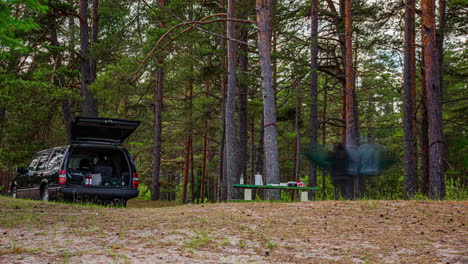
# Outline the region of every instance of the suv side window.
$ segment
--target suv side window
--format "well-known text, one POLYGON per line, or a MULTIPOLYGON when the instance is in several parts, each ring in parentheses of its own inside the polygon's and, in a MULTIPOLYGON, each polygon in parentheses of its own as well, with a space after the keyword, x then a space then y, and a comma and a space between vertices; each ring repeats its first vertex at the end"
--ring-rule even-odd
POLYGON ((30 163, 27 168, 31 171, 35 171, 37 165, 39 161, 40 156, 41 158, 42 153, 37 153, 34 157, 30 163))
POLYGON ((47 166, 47 169, 52 170, 56 170, 60 169, 60 164, 61 166, 65 153, 65 149, 55 149, 53 153, 47 166))
POLYGON ((38 171, 45 170, 47 164, 51 151, 46 151, 48 152, 44 152, 40 158, 38 163, 37 168, 38 171))

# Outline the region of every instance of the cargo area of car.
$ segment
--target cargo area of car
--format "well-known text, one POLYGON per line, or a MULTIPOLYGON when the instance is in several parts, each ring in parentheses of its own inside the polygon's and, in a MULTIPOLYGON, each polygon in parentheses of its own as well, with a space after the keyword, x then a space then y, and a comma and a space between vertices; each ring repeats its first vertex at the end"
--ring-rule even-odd
POLYGON ((131 180, 131 167, 123 149, 115 148, 81 147, 74 147, 71 151, 66 163, 67 179, 67 184, 75 186, 85 186, 90 188, 97 187, 101 188, 105 187, 112 188, 120 188, 130 186, 131 180))

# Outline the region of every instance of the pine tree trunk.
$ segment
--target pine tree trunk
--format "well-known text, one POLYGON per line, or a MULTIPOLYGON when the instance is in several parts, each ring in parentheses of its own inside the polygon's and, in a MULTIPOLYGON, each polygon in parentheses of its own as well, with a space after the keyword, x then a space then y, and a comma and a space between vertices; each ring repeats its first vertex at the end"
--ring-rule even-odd
MULTIPOLYGON (((328 90, 328 77, 326 74, 325 81, 324 89, 323 110, 323 114, 322 119, 323 121, 327 120, 327 116, 328 90)), ((321 193, 322 200, 326 200, 326 180, 327 172, 324 168, 322 171, 321 193)), ((325 146, 326 144, 326 125, 327 124, 323 123, 322 134, 322 145, 325 146)))
MULTIPOLYGON (((272 0, 256 0, 258 35, 258 42, 261 71, 264 109, 264 126, 265 162, 266 184, 277 183, 280 181, 279 168, 276 120, 275 97, 272 85, 271 50, 271 30, 269 22, 271 18, 271 14, 272 0)), ((278 190, 269 190, 266 197, 270 200, 277 200, 280 198, 280 194, 278 190)))
MULTIPOLYGON (((310 97, 311 101, 310 108, 310 144, 315 146, 317 144, 318 134, 318 110, 317 106, 318 88, 318 21, 318 0, 311 0, 311 70, 310 97)), ((317 186, 317 168, 314 163, 310 162, 309 173, 309 179, 308 186, 314 187, 317 186)), ((310 190, 309 195, 313 195, 316 193, 310 190)))
POLYGON ((414 52, 415 54, 414 31, 415 5, 414 0, 406 0, 405 15, 405 42, 404 46, 405 50, 404 55, 404 75, 403 79, 404 95, 404 175, 404 195, 406 199, 411 199, 417 193, 418 187, 417 167, 416 156, 414 128, 414 96, 414 88, 415 76, 413 76, 415 69, 414 52))
POLYGON ((429 173, 429 197, 432 199, 445 199, 445 187, 444 176, 443 159, 444 151, 442 123, 442 103, 439 70, 439 62, 436 38, 435 15, 435 5, 434 0, 421 0, 422 20, 422 25, 424 33, 424 39, 423 37, 425 67, 426 71, 425 77, 427 93, 427 101, 429 125, 429 162, 430 166, 429 173))
MULTIPOLYGON (((224 71, 221 75, 221 117, 220 119, 222 123, 221 130, 219 150, 218 171, 216 180, 217 184, 216 193, 216 199, 219 203, 219 201, 226 201, 227 197, 225 170, 225 148, 226 120, 226 98, 227 86, 226 88, 227 81, 227 77, 224 71)), ((221 64, 223 69, 227 68, 226 58, 227 56, 227 52, 226 47, 227 43, 225 39, 221 37, 221 64)), ((225 8, 226 4, 225 0, 220 0, 220 4, 223 9, 225 8)), ((226 28, 225 24, 222 25, 224 26, 223 30, 225 33, 226 28)))
MULTIPOLYGON (((239 176, 244 178, 244 182, 246 182, 247 176, 247 171, 248 153, 247 149, 248 139, 248 85, 247 81, 248 63, 248 46, 244 44, 239 44, 238 61, 239 59, 239 71, 240 79, 238 82, 238 151, 238 172, 239 176)), ((250 1, 237 1, 238 13, 240 19, 248 19, 247 15, 250 5, 250 1)), ((238 39, 245 42, 248 42, 248 29, 243 25, 238 25, 238 39)), ((237 195, 238 199, 240 196, 240 191, 237 195)))
POLYGON ((190 200, 192 204, 195 202, 195 182, 194 163, 194 146, 192 132, 190 135, 190 200))
MULTIPOLYGON (((256 156, 256 165, 255 170, 257 174, 265 175, 264 164, 264 132, 264 128, 263 124, 265 123, 263 118, 262 116, 262 121, 259 130, 259 134, 257 147, 256 156)), ((254 183, 256 179, 252 179, 252 183, 254 183)))
POLYGON ((81 57, 82 55, 81 64, 81 91, 84 98, 82 104, 82 112, 83 116, 92 117, 98 117, 97 107, 97 103, 94 97, 94 93, 89 90, 88 86, 92 83, 91 68, 89 56, 89 29, 87 17, 88 0, 79 0, 80 29, 81 57))
POLYGON ((160 65, 157 66, 156 75, 156 85, 154 93, 154 100, 155 104, 154 109, 154 158, 152 178, 151 197, 152 200, 160 200, 160 183, 161 157, 161 146, 162 124, 162 118, 161 114, 163 110, 163 93, 164 71, 162 67, 162 61, 159 61, 160 65))
POLYGON ((190 139, 188 134, 184 138, 184 173, 183 177, 182 196, 182 203, 186 203, 187 201, 188 184, 189 180, 190 160, 190 139))
POLYGON ((299 83, 296 88, 296 97, 295 118, 295 132, 296 136, 295 145, 295 149, 294 160, 295 160, 293 173, 295 181, 299 181, 301 168, 301 159, 300 155, 301 145, 300 122, 301 118, 301 86, 299 83))
POLYGON ((207 156, 208 136, 208 121, 205 121, 204 124, 203 144, 203 148, 202 171, 200 186, 200 203, 204 203, 205 198, 206 182, 206 170, 207 156))
POLYGON ((354 71, 352 49, 352 31, 351 0, 345 0, 345 64, 346 86, 346 142, 348 147, 354 148, 358 147, 357 138, 354 127, 355 127, 354 94, 354 71))
MULTIPOLYGON (((236 142, 236 137, 235 114, 236 88, 237 84, 236 71, 236 44, 233 40, 228 40, 228 46, 227 50, 228 54, 228 82, 227 87, 226 108, 225 125, 226 123, 225 145, 225 152, 227 185, 228 199, 235 199, 235 190, 233 186, 237 182, 237 166, 236 159, 237 155, 236 142)), ((235 26, 233 21, 227 21, 227 38, 235 38, 235 26)), ((234 18, 234 0, 228 0, 227 18, 234 18)))
MULTIPOLYGON (((160 57, 158 59, 158 65, 156 68, 156 81, 154 93, 154 145, 154 151, 153 170, 152 175, 151 198, 153 200, 160 200, 160 183, 161 161, 161 153, 162 145, 161 147, 162 138, 161 140, 162 132, 162 123, 163 99, 164 77, 164 71, 163 67, 164 59, 160 57)), ((163 21, 159 20, 157 23, 159 28, 164 28, 165 26, 163 21)), ((158 6, 165 6, 165 0, 158 0, 158 6)))
MULTIPOLYGON (((92 34, 91 45, 92 47, 98 43, 99 22, 99 15, 98 10, 99 4, 99 0, 92 0, 92 34)), ((90 57, 90 71, 91 83, 92 83, 96 80, 97 74, 97 63, 96 59, 91 59, 90 57)), ((93 109, 93 111, 96 110, 97 112, 97 109, 93 109)))
MULTIPOLYGON (((352 17, 351 13, 352 5, 352 0, 345 0, 344 4, 345 20, 345 67, 346 87, 345 91, 346 97, 346 144, 347 148, 353 149, 357 149, 358 145, 358 136, 356 126, 356 116, 357 112, 355 108, 355 102, 354 71, 352 49, 352 17)), ((359 179, 358 175, 354 175, 354 197, 356 198, 360 196, 359 189, 359 179)))
MULTIPOLYGON (((426 73, 425 69, 424 50, 424 46, 422 46, 421 67, 420 66, 421 76, 421 110, 420 114, 421 118, 420 150, 421 162, 421 190, 424 195, 429 196, 429 137, 428 131, 429 127, 428 119, 427 104, 427 93, 425 77, 426 73)), ((424 36, 424 31, 422 31, 422 35, 424 36)))
POLYGON ((443 79, 444 73, 443 75, 444 69, 443 65, 444 57, 444 40, 445 36, 446 20, 446 7, 447 3, 446 0, 438 0, 439 6, 439 17, 438 26, 436 32, 436 41, 438 53, 439 78, 440 80, 441 98, 443 98, 443 79))
POLYGON ((250 171, 249 176, 249 180, 246 179, 245 182, 253 184, 256 171, 255 170, 255 160, 256 156, 255 145, 255 119, 253 115, 251 116, 250 123, 250 162, 249 160, 250 167, 249 165, 250 171))

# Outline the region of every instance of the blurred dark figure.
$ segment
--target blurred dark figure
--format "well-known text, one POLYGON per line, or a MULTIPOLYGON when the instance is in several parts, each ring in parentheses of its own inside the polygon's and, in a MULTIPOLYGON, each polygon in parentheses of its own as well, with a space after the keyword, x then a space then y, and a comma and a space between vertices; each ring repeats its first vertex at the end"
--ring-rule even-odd
POLYGON ((343 144, 339 143, 336 143, 333 148, 333 151, 330 151, 327 156, 327 162, 329 163, 331 175, 332 183, 334 187, 334 198, 338 199, 340 195, 345 199, 353 199, 353 177, 348 172, 348 168, 350 160, 347 152, 343 144))
POLYGON ((312 144, 302 152, 309 160, 321 168, 330 172, 335 191, 335 200, 341 194, 344 199, 362 198, 366 191, 366 178, 368 177, 380 175, 398 161, 396 155, 386 147, 376 144, 363 144, 356 148, 346 147, 340 143, 336 143, 331 151, 327 151, 326 147, 318 144, 312 144))

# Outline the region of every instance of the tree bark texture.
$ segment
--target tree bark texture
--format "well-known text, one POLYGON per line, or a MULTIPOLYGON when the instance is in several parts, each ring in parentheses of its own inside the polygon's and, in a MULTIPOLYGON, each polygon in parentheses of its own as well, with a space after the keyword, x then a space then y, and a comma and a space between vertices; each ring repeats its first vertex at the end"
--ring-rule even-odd
POLYGON ((208 121, 204 121, 204 131, 205 129, 203 136, 203 147, 202 172, 200 186, 200 203, 204 203, 206 187, 206 167, 207 157, 208 137, 208 121))
MULTIPOLYGON (((151 200, 160 200, 160 183, 161 163, 162 145, 161 147, 162 137, 162 122, 163 100, 164 76, 164 69, 162 64, 164 63, 164 59, 158 56, 158 65, 156 68, 156 72, 155 76, 156 80, 154 94, 154 148, 153 146, 154 152, 153 154, 154 156, 152 177, 151 196, 151 200)), ((159 28, 164 28, 165 26, 163 21, 160 19, 157 23, 159 28)), ((165 0, 158 0, 158 5, 163 7, 165 4, 165 0)))
MULTIPOLYGON (((239 176, 244 178, 244 182, 246 182, 247 176, 247 172, 248 152, 247 148, 248 140, 248 87, 247 79, 248 65, 248 46, 241 43, 239 45, 239 51, 237 55, 239 63, 239 75, 240 77, 238 81, 238 153, 237 157, 238 167, 238 172, 239 176)), ((248 19, 247 14, 250 7, 250 1, 241 1, 237 0, 237 5, 239 17, 241 19, 248 19)), ((239 39, 247 44, 248 38, 248 30, 245 26, 238 24, 238 31, 239 39)), ((240 192, 236 195, 240 198, 240 192)))
MULTIPOLYGON (((227 183, 228 199, 235 199, 235 190, 232 184, 238 183, 237 166, 236 160, 237 154, 236 144, 235 107, 237 82, 236 69, 236 44, 233 40, 228 40, 227 50, 228 54, 228 77, 226 103, 226 120, 225 149, 226 171, 227 183)), ((227 21, 227 37, 231 39, 235 37, 235 25, 233 21, 227 21)), ((234 18, 234 0, 228 0, 227 18, 234 18)))
MULTIPOLYGON (((429 127, 428 119, 427 104, 427 93, 425 77, 426 73, 425 69, 424 50, 424 46, 422 46, 421 67, 420 66, 421 76, 421 99, 420 114, 421 118, 420 133, 420 146, 421 168, 421 190, 424 195, 429 196, 429 137, 428 131, 429 127)), ((422 35, 424 39, 424 31, 422 31, 422 35)))
MULTIPOLYGON (((280 181, 279 169, 277 136, 275 98, 275 94, 273 90, 272 83, 271 52, 271 29, 270 24, 272 1, 270 0, 257 0, 256 5, 258 33, 258 41, 263 93, 264 113, 264 127, 265 163, 266 184, 277 183, 280 181)), ((270 200, 276 200, 280 198, 280 194, 278 190, 269 190, 266 197, 270 200)))
POLYGON ((348 147, 354 148, 358 147, 357 138, 356 132, 354 128, 355 127, 354 94, 354 71, 352 51, 352 17, 351 12, 352 4, 352 0, 345 0, 345 64, 346 86, 346 143, 348 147))
MULTIPOLYGON (((357 108, 355 96, 354 66, 352 48, 352 16, 351 12, 352 8, 352 0, 344 0, 345 26, 345 75, 346 83, 345 87, 346 127, 346 147, 352 149, 357 149, 359 145, 357 126, 357 108)), ((360 186, 363 183, 360 183, 361 177, 354 175, 354 198, 360 197, 360 186)))
POLYGON ((415 76, 414 76, 416 64, 414 60, 415 56, 414 55, 415 51, 414 34, 415 4, 414 0, 406 0, 405 7, 405 29, 404 52, 404 74, 403 78, 404 96, 404 145, 404 195, 406 199, 410 199, 417 193, 418 187, 417 167, 415 141, 416 138, 414 134, 414 100, 415 76))
MULTIPOLYGON (((99 21, 99 14, 98 10, 99 4, 99 0, 92 0, 92 38, 91 43, 92 47, 96 44, 98 43, 99 21)), ((97 60, 94 58, 90 58, 90 73, 91 83, 92 83, 96 80, 97 74, 97 60)))
POLYGON ((187 201, 188 184, 189 180, 190 162, 190 147, 191 145, 190 138, 187 134, 184 139, 184 173, 183 177, 182 196, 182 203, 186 203, 187 201))
MULTIPOLYGON (((162 119, 163 103, 164 71, 162 66, 163 65, 158 65, 156 71, 156 81, 154 95, 154 149, 154 158, 152 178, 151 197, 152 200, 160 200, 160 182, 161 160, 161 150, 162 123, 162 119)), ((159 61, 160 64, 163 62, 159 61)))
POLYGON ((300 121, 301 119, 301 86, 299 83, 296 88, 296 97, 295 118, 295 125, 294 123, 295 129, 296 138, 295 143, 295 149, 294 160, 295 160, 293 173, 295 181, 299 181, 301 168, 301 152, 300 154, 301 146, 300 121))
MULTIPOLYGON (((216 182, 217 182, 216 195, 217 201, 226 201, 227 197, 225 170, 225 148, 226 120, 226 105, 227 77, 225 72, 223 71, 221 75, 221 113, 221 117, 220 119, 222 123, 221 130, 219 149, 219 153, 218 170, 216 182)), ((221 38, 221 64, 223 69, 227 68, 226 58, 227 52, 226 47, 227 43, 225 38, 221 38)), ((220 0, 220 4, 223 9, 225 8, 226 4, 225 0, 220 0)), ((224 28, 223 29, 224 33, 226 30, 226 26, 227 25, 223 24, 224 28)))
POLYGON ((439 70, 439 62, 436 38, 435 13, 435 0, 421 0, 421 7, 422 13, 421 17, 424 34, 423 39, 425 67, 426 72, 425 77, 427 93, 427 100, 429 127, 429 162, 430 166, 429 171, 429 197, 432 199, 444 199, 445 195, 445 187, 443 161, 444 149, 442 125, 442 103, 439 70))
POLYGON ((444 59, 444 45, 446 22, 446 11, 447 1, 445 0, 438 0, 439 10, 439 16, 438 26, 436 32, 436 41, 438 53, 438 58, 439 74, 441 94, 441 98, 443 98, 443 77, 444 67, 443 63, 444 59))
POLYGON ((82 55, 81 64, 81 91, 84 98, 82 104, 82 115, 89 117, 98 117, 97 102, 92 91, 90 91, 88 87, 92 82, 91 69, 89 55, 89 29, 87 16, 88 2, 87 0, 79 0, 79 14, 81 18, 80 21, 80 37, 81 57, 82 55))
MULTIPOLYGON (((323 114, 322 119, 323 121, 327 120, 327 113, 328 93, 328 77, 326 74, 325 79, 324 91, 323 108, 323 114)), ((321 192, 322 200, 326 200, 326 182, 327 170, 323 168, 322 173, 321 192)), ((323 123, 322 134, 322 145, 325 146, 326 144, 326 125, 327 124, 323 123)))
MULTIPOLYGON (((317 106, 318 88, 318 21, 318 0, 311 0, 311 68, 310 91, 310 97, 311 101, 310 108, 310 125, 309 129, 310 133, 310 144, 315 146, 317 144, 318 136, 318 110, 317 106)), ((309 179, 308 186, 314 187, 317 186, 317 168, 314 163, 310 162, 309 171, 309 179)), ((313 195, 316 193, 311 191, 310 190, 309 195, 313 195)))

